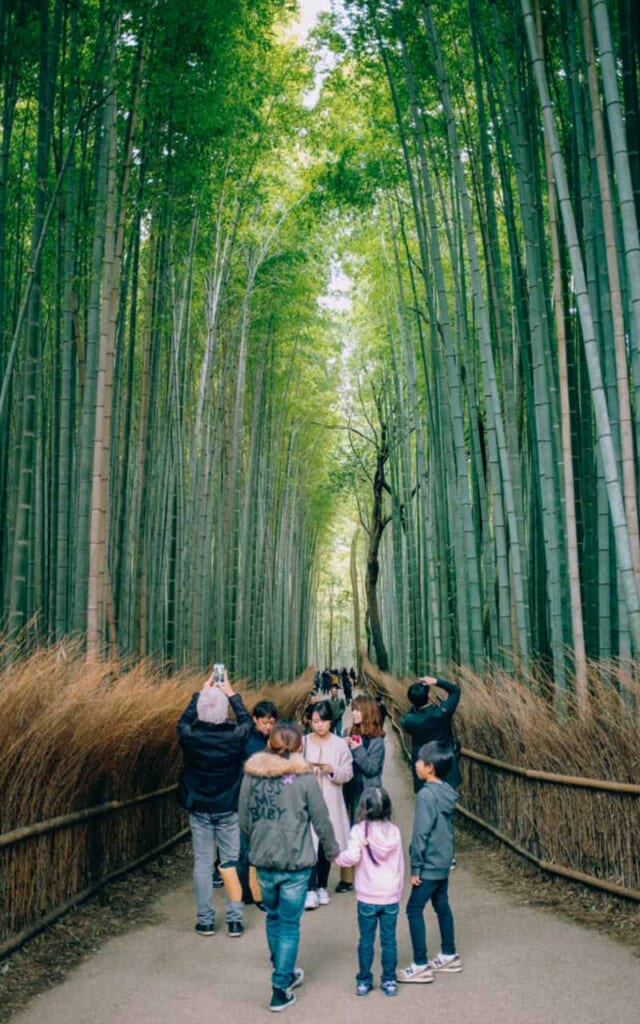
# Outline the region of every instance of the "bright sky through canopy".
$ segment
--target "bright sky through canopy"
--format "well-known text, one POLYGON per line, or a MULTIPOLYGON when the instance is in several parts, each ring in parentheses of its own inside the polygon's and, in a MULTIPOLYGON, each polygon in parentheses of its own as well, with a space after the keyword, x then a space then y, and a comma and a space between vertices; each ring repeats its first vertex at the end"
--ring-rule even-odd
POLYGON ((314 26, 318 16, 322 12, 330 12, 331 6, 331 0, 299 0, 299 18, 298 22, 293 24, 294 30, 304 39, 314 26))

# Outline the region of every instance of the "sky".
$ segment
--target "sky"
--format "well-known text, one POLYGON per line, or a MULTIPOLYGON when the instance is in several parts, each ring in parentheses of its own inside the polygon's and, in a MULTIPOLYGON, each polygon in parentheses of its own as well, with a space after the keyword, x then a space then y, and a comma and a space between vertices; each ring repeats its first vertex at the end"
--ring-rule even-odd
POLYGON ((306 37, 308 33, 313 27, 319 13, 324 12, 329 12, 331 8, 331 0, 298 0, 298 4, 300 9, 299 28, 299 32, 302 37, 306 37))

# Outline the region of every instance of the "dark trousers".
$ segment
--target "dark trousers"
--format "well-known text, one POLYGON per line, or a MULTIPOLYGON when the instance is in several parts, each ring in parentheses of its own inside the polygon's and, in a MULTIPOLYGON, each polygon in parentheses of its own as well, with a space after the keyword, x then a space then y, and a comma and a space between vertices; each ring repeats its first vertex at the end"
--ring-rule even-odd
POLYGON ((413 950, 413 962, 419 966, 428 963, 426 932, 424 917, 424 910, 430 899, 437 917, 441 936, 441 952, 447 956, 456 953, 453 917, 448 898, 448 877, 436 880, 422 880, 420 886, 413 886, 406 910, 413 950))
POLYGON ((308 886, 309 890, 315 891, 319 888, 327 889, 331 863, 326 857, 321 843, 319 844, 318 851, 318 856, 316 865, 312 868, 308 886))
POLYGON ((357 916, 359 929, 358 960, 359 969, 356 978, 356 982, 373 985, 372 963, 373 965, 375 936, 378 923, 380 928, 381 962, 382 967, 381 982, 395 981, 397 960, 396 928, 399 909, 399 904, 380 905, 368 904, 357 901, 357 916))

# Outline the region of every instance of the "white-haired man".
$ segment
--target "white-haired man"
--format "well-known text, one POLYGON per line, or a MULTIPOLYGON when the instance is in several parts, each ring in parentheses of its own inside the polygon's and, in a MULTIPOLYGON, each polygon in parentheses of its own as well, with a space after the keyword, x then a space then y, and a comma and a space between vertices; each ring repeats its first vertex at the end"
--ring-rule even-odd
POLYGON ((244 933, 242 891, 237 872, 240 836, 237 809, 246 744, 253 722, 240 696, 234 693, 225 670, 223 682, 215 682, 213 674, 200 692, 193 695, 178 724, 178 738, 183 751, 184 765, 179 787, 179 801, 188 812, 193 844, 194 867, 193 877, 197 911, 196 933, 205 936, 215 935, 215 918, 212 876, 216 846, 220 859, 220 871, 226 890, 226 920, 229 937, 239 937, 244 933), (234 711, 236 723, 228 719, 229 706, 234 711))

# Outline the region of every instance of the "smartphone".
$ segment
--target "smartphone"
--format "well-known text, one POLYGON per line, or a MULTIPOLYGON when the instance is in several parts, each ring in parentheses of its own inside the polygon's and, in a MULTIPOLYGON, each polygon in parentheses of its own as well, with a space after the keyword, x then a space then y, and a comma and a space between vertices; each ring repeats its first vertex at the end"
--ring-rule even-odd
POLYGON ((213 667, 213 678, 214 684, 219 684, 224 682, 225 669, 225 665, 222 663, 215 663, 213 667))

